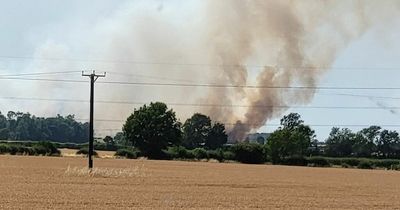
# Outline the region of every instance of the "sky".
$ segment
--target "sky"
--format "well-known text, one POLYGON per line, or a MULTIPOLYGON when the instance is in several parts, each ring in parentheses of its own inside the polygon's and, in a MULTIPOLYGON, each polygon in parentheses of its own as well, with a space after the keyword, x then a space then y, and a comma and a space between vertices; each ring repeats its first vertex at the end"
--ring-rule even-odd
MULTIPOLYGON (((99 81, 155 82, 172 83, 191 83, 200 84, 209 83, 211 72, 210 59, 206 56, 210 49, 201 47, 213 37, 202 32, 210 30, 202 17, 208 10, 202 1, 190 0, 185 2, 174 0, 145 1, 105 0, 88 1, 38 0, 34 1, 18 0, 9 1, 0 0, 1 5, 0 10, 0 75, 18 74, 41 72, 67 72, 69 73, 28 78, 41 78, 83 80, 80 71, 93 69, 108 73, 107 78, 100 78, 99 81), (132 62, 146 61, 147 65, 132 62), (175 65, 184 63, 197 65, 175 65)), ((351 37, 347 44, 340 48, 326 71, 317 73, 315 78, 317 87, 399 87, 400 65, 400 43, 397 39, 400 35, 400 20, 395 14, 379 22, 378 15, 373 16, 374 22, 362 32, 351 37)), ((322 141, 326 139, 333 125, 345 125, 355 131, 360 130, 365 125, 384 125, 385 129, 400 130, 400 89, 386 90, 362 90, 334 89, 332 90, 316 90, 313 97, 303 103, 289 103, 293 108, 275 114, 266 121, 266 125, 251 132, 270 132, 276 129, 282 116, 291 112, 298 112, 304 121, 316 130, 317 138, 322 141), (370 107, 367 109, 346 109, 342 107, 370 107), (305 106, 310 108, 295 108, 299 106, 305 106)), ((86 100, 89 92, 88 84, 16 80, 2 80, 0 76, 0 111, 4 113, 10 110, 29 112, 38 116, 53 116, 57 114, 75 114, 77 119, 87 119, 89 104, 81 102, 18 100, 9 97, 86 100)), ((211 91, 203 88, 156 87, 131 86, 125 85, 113 86, 99 83, 96 87, 96 100, 131 101, 164 101, 176 103, 196 103, 211 91)), ((96 134, 101 135, 110 135, 117 131, 136 105, 98 104, 96 108, 96 118, 115 120, 115 122, 96 122, 96 134)), ((265 54, 262 48, 248 58, 245 64, 254 63, 258 65, 274 65, 270 60, 272 53, 265 54)), ((192 107, 173 106, 182 122, 192 113, 203 110, 192 107)), ((333 42, 328 35, 318 40, 315 45, 308 44, 324 53, 329 51, 328 46, 333 42)), ((257 78, 257 74, 249 67, 248 72, 250 85, 257 78)), ((236 43, 224 43, 224 50, 235 50, 236 43)), ((233 7, 222 11, 227 13, 231 12, 242 13, 233 7)), ((338 28, 343 24, 354 21, 351 19, 336 23, 338 28)), ((243 102, 235 96, 232 104, 242 104, 243 102)), ((231 119, 240 119, 243 110, 237 110, 237 117, 231 119)), ((280 51, 279 46, 269 51, 280 51)), ((229 5, 229 0, 223 0, 229 5)), ((234 30, 229 32, 235 34, 234 30)))

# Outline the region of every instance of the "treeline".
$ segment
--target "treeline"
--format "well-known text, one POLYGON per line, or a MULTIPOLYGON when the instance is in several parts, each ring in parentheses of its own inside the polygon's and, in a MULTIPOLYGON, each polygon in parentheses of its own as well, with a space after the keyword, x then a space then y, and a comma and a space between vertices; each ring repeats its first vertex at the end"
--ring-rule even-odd
POLYGON ((59 156, 61 153, 53 143, 40 141, 41 142, 32 142, 20 143, 16 142, 12 143, 8 142, 0 142, 0 154, 20 155, 39 156, 39 155, 44 156, 59 156))
POLYGON ((123 127, 123 134, 125 141, 141 152, 141 154, 149 158, 160 159, 166 158, 167 156, 164 150, 173 146, 181 146, 190 149, 200 148, 213 149, 221 148, 227 141, 227 135, 223 124, 216 122, 212 122, 208 116, 198 113, 194 114, 191 118, 187 119, 183 124, 177 120, 175 112, 171 109, 168 109, 167 105, 158 101, 157 103, 150 103, 150 105, 145 105, 134 111, 127 119, 123 127))
POLYGON ((82 123, 78 122, 74 119, 74 115, 69 115, 65 117, 58 115, 55 117, 43 118, 45 117, 37 117, 28 113, 17 112, 9 111, 5 117, 0 111, 0 140, 14 140, 25 141, 23 140, 41 141, 45 140, 55 142, 63 142, 82 143, 88 141, 89 126, 88 123, 82 123))
MULTIPOLYGON (((309 159, 313 157, 325 156, 334 157, 367 158, 385 159, 390 158, 400 158, 399 154, 400 144, 398 132, 394 131, 383 130, 377 126, 372 126, 355 133, 347 129, 333 128, 325 144, 317 141, 314 130, 302 120, 300 115, 296 113, 290 113, 281 119, 281 126, 268 137, 265 145, 260 144, 242 143, 231 146, 225 146, 227 138, 224 125, 211 122, 210 118, 201 114, 195 114, 182 124, 178 122, 172 109, 168 109, 165 104, 158 102, 138 108, 128 118, 123 128, 123 133, 118 134, 119 142, 122 138, 134 148, 134 156, 145 156, 151 158, 194 159, 215 157, 220 160, 233 160, 246 163, 259 163, 270 162, 274 164, 301 165, 315 164, 316 159, 309 159)), ((331 159, 323 158, 328 164, 332 164, 331 159)))
POLYGON ((369 128, 365 128, 358 132, 354 133, 350 129, 346 128, 333 128, 326 142, 326 146, 324 149, 324 155, 334 157, 363 157, 386 158, 400 158, 400 139, 399 135, 397 131, 384 130, 378 126, 370 126, 369 128))

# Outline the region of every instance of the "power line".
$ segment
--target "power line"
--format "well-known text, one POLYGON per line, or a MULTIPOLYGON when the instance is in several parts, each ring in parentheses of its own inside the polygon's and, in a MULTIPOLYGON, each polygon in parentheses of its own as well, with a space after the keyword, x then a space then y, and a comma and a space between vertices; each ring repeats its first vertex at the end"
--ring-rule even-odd
MULTIPOLYGON (((165 83, 143 82, 137 82, 115 81, 103 81, 97 83, 102 84, 125 85, 148 86, 158 86, 181 87, 192 87, 215 88, 234 88, 257 89, 291 89, 312 90, 400 90, 400 87, 346 87, 324 86, 276 86, 240 85, 218 84, 200 84, 178 83, 165 83)), ((54 82, 77 83, 85 83, 85 81, 81 80, 52 79, 46 78, 36 78, 4 77, 0 77, 0 80, 22 80, 33 81, 54 82)))
POLYGON ((197 81, 183 79, 175 78, 164 77, 148 75, 139 74, 135 74, 121 73, 113 71, 106 71, 112 74, 110 75, 117 75, 126 77, 126 76, 131 77, 148 78, 150 79, 165 80, 177 82, 195 82, 197 81))
MULTIPOLYGON (((392 109, 400 109, 400 107, 387 107, 365 106, 299 106, 277 105, 272 106, 268 105, 252 105, 218 104, 182 103, 170 103, 166 102, 167 105, 176 106, 202 107, 213 107, 236 108, 249 108, 270 109, 274 108, 283 109, 287 109, 291 108, 300 109, 351 109, 349 110, 360 109, 372 110, 376 109, 381 110, 392 109)), ((0 97, 0 99, 13 100, 36 101, 62 102, 79 103, 89 103, 89 100, 71 99, 57 99, 43 98, 21 97, 0 97)), ((152 102, 145 102, 123 101, 99 100, 95 100, 96 103, 114 104, 133 105, 139 105, 148 104, 152 102)))
POLYGON ((0 80, 15 80, 30 81, 34 81, 51 82, 56 82, 73 83, 87 83, 83 80, 74 80, 62 79, 58 79, 40 78, 31 78, 13 77, 0 77, 0 80))
POLYGON ((341 96, 358 97, 366 98, 383 99, 387 99, 400 100, 400 97, 381 96, 366 95, 354 94, 337 93, 332 93, 330 94, 322 94, 325 95, 334 95, 341 96))
POLYGON ((61 71, 59 72, 41 72, 27 73, 13 74, 9 74, 3 75, 5 74, 1 75, 0 73, 0 77, 12 77, 29 76, 34 76, 51 75, 68 74, 80 72, 81 71, 61 71))
MULTIPOLYGON (((369 127, 372 125, 374 125, 382 127, 399 127, 400 129, 400 124, 353 124, 305 124, 311 127, 369 127)), ((282 125, 278 124, 261 124, 243 123, 239 123, 242 125, 258 126, 263 127, 278 127, 282 125)), ((106 119, 97 119, 96 122, 105 122, 118 123, 122 123, 126 122, 126 120, 106 119)), ((218 122, 224 124, 224 125, 233 126, 237 125, 237 123, 232 123, 228 122, 224 123, 225 122, 218 122)), ((88 121, 88 119, 75 119, 78 121, 88 121)))
MULTIPOLYGON (((225 67, 234 68, 244 68, 263 69, 269 67, 280 69, 291 69, 314 70, 326 70, 330 69, 343 70, 393 70, 395 71, 400 70, 400 67, 344 67, 314 66, 286 66, 256 65, 252 65, 228 64, 222 64, 200 63, 189 63, 167 62, 160 62, 144 61, 122 60, 91 59, 71 58, 42 57, 24 56, 0 55, 0 58, 6 59, 23 60, 33 60, 56 61, 84 62, 99 63, 119 63, 123 64, 146 65, 152 65, 175 66, 181 66, 186 67, 190 66, 207 67, 214 67, 221 68, 225 67)), ((203 70, 202 68, 198 70, 203 70)))
POLYGON ((334 87, 324 86, 326 87, 320 86, 274 86, 240 85, 218 84, 201 84, 167 83, 160 83, 138 82, 134 82, 112 81, 103 81, 102 84, 113 84, 128 85, 151 86, 161 86, 184 87, 195 87, 218 88, 236 88, 259 89, 303 89, 308 90, 306 89, 329 90, 400 90, 400 87, 334 87))

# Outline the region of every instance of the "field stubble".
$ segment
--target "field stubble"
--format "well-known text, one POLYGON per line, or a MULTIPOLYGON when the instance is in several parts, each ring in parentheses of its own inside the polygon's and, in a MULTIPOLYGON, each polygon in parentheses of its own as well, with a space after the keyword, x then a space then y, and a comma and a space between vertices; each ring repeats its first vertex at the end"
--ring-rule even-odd
POLYGON ((295 167, 193 162, 110 159, 94 159, 98 175, 89 175, 84 167, 87 163, 85 158, 52 157, 0 156, 0 209, 130 209, 134 208, 143 209, 263 209, 269 208, 326 209, 398 209, 400 205, 400 173, 395 171, 295 167))

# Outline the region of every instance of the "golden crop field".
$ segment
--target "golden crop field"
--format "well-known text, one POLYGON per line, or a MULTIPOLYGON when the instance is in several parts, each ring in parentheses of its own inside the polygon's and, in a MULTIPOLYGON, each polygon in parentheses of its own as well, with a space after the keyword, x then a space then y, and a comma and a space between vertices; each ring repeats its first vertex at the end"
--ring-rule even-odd
POLYGON ((286 209, 400 209, 400 173, 396 171, 295 167, 198 162, 109 159, 95 159, 94 165, 99 168, 94 176, 85 175, 83 170, 87 163, 85 158, 77 157, 38 157, 16 156, 0 156, 0 209, 269 209, 273 208, 286 209))

